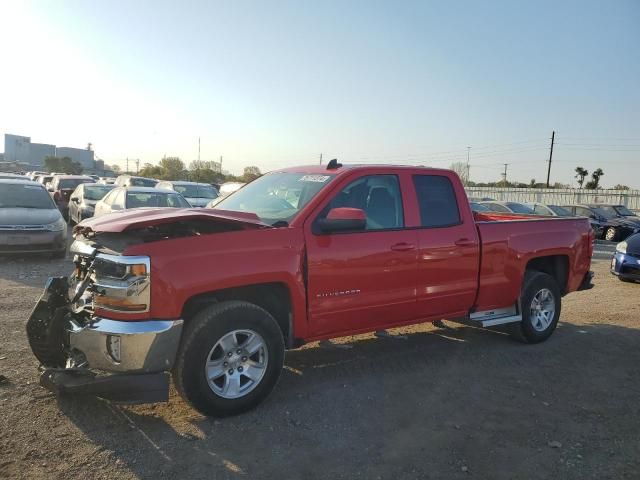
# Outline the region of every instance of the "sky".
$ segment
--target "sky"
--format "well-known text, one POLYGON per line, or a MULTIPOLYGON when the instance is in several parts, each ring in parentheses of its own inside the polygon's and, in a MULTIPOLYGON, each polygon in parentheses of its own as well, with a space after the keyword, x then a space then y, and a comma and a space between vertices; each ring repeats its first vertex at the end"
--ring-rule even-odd
POLYGON ((180 1, 44 1, 0 0, 0 132, 30 136, 33 142, 79 147, 92 143, 98 158, 124 167, 126 157, 155 164, 164 156, 178 156, 187 164, 198 157, 198 137, 203 161, 223 158, 223 168, 237 174, 247 165, 258 165, 263 171, 335 158, 345 163, 393 163, 446 167, 469 158, 472 181, 497 181, 507 162, 507 178, 514 181, 546 180, 551 132, 557 132, 550 181, 575 184, 574 168, 604 169, 603 186, 622 184, 640 189, 640 4, 637 0, 590 1, 378 1, 374 0, 230 1, 190 0, 180 1))

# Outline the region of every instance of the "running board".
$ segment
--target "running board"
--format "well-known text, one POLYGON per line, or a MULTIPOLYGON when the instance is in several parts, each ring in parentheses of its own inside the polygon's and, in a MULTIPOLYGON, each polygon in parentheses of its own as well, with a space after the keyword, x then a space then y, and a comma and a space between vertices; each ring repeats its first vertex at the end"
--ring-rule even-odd
POLYGON ((469 317, 472 323, 479 324, 483 327, 487 327, 511 323, 514 323, 522 321, 522 317, 520 313, 518 313, 516 306, 514 306, 485 311, 471 313, 469 317))

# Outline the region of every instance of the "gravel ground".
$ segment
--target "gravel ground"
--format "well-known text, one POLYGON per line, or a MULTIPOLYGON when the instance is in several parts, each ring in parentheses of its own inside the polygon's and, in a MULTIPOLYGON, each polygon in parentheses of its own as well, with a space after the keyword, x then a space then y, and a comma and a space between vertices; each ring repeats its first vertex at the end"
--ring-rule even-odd
POLYGON ((325 349, 313 344, 287 354, 286 368, 274 393, 255 411, 231 419, 211 420, 193 411, 173 391, 169 404, 120 407, 92 398, 56 398, 38 385, 37 364, 28 347, 23 326, 48 276, 69 272, 70 261, 43 260, 23 261, 0 259, 0 371, 9 381, 0 386, 0 478, 219 478, 440 479, 444 478, 515 479, 640 479, 640 348, 640 284, 624 284, 608 274, 606 261, 594 263, 596 288, 565 297, 560 327, 548 342, 533 347, 513 342, 504 334, 451 324, 453 328, 445 330, 425 325, 397 330, 408 334, 408 340, 355 337, 338 340, 353 345, 351 349, 325 349))

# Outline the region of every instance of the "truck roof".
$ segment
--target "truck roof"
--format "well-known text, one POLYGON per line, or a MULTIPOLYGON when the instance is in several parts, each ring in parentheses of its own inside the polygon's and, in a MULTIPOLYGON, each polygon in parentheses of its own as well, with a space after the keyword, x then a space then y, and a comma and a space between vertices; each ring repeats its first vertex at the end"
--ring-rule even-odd
POLYGON ((326 165, 311 165, 291 167, 275 170, 275 172, 291 172, 317 174, 329 174, 338 175, 357 170, 378 170, 382 169, 397 170, 410 170, 421 171, 425 170, 434 173, 450 173, 452 170, 446 169, 423 166, 407 165, 383 164, 346 164, 329 170, 326 165))

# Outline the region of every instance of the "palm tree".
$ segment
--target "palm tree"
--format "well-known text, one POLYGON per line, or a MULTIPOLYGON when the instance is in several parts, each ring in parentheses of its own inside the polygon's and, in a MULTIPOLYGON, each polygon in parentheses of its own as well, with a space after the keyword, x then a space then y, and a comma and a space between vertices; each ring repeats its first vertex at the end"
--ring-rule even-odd
POLYGON ((576 167, 575 171, 576 173, 575 177, 580 187, 581 189, 582 187, 586 177, 587 177, 589 172, 585 169, 582 167, 576 167))

